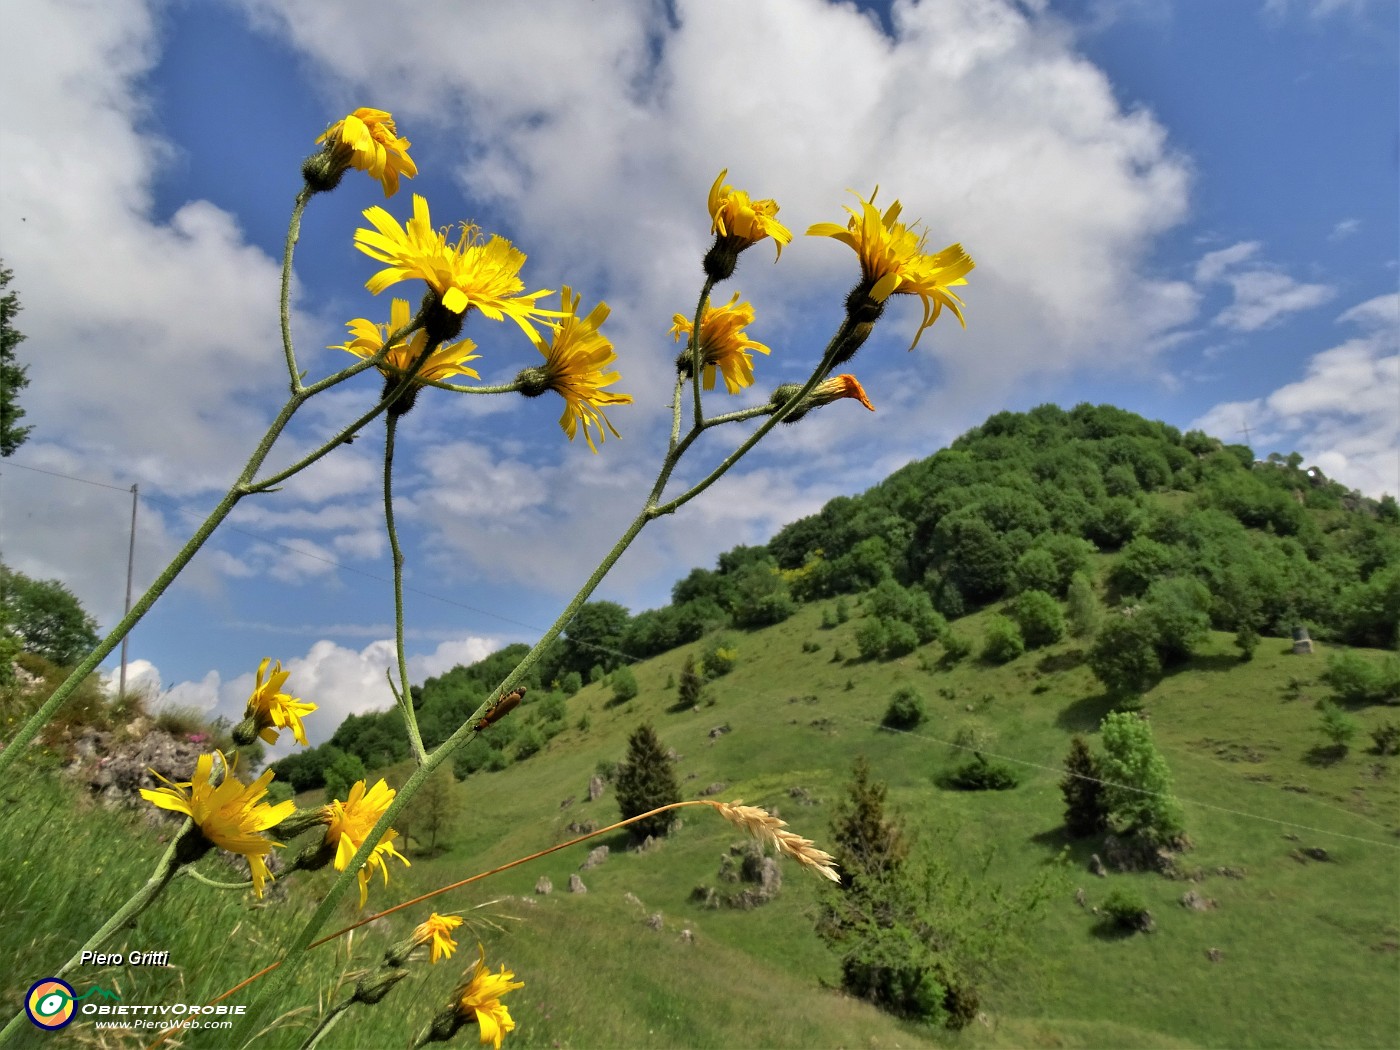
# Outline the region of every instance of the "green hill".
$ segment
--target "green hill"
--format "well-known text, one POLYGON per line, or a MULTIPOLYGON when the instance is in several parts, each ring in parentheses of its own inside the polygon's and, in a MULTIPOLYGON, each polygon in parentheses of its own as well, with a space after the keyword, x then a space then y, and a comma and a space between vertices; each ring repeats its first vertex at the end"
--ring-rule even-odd
MULTIPOLYGON (((589 777, 625 756, 628 733, 648 720, 673 752, 684 798, 740 799, 778 811, 794 831, 828 848, 856 755, 867 756, 916 852, 971 880, 973 904, 1049 877, 1050 895, 1013 948, 982 981, 979 1017, 957 1033, 898 1020, 840 993, 840 960, 814 930, 823 884, 790 862, 778 897, 752 910, 708 909, 691 897, 697 886, 722 888, 721 860, 742 836, 699 806, 654 850, 634 852, 624 832, 603 837, 610 857, 580 873, 594 839, 371 925, 325 949, 322 964, 306 967, 267 1046, 297 1046, 335 992, 432 910, 465 913, 477 924, 450 965, 421 965, 378 1006, 352 1010, 322 1046, 402 1046, 448 995, 475 938, 526 983, 509 1001, 518 1025, 507 1046, 1393 1047, 1400 1038, 1400 792, 1394 755, 1373 752, 1397 717, 1393 654, 1349 645, 1393 645, 1400 590, 1400 532, 1393 502, 1369 503, 1286 460, 1256 465, 1251 454, 1105 407, 1001 416, 858 498, 838 501, 759 548, 740 548, 678 583, 671 611, 639 615, 600 602, 531 681, 526 703, 490 731, 444 794, 438 852, 429 851, 425 813, 409 822, 411 869, 394 864, 391 887, 372 886, 369 907, 384 907, 617 820, 613 789, 588 802, 589 777), (1174 875, 1088 871, 1104 840, 1066 837, 1061 767, 1074 733, 1096 740, 1103 716, 1121 706, 1142 709, 1169 768, 1192 848, 1177 854, 1174 875), (1031 645, 1043 623, 1023 594, 1040 590, 1069 615, 1077 572, 1089 583, 1099 629, 1031 645), (1096 914, 1114 889, 1139 893, 1157 922, 1155 933, 1122 935, 1096 914), (629 663, 637 693, 623 700, 607 677, 653 629, 700 624, 695 636, 629 663), (958 791, 945 786, 974 750, 1017 775, 1010 791, 958 791), (894 694, 908 688, 921 696, 926 717, 907 732, 881 726, 894 694), (1106 685, 1119 666, 1107 656, 1135 643, 1157 661, 1152 673, 1106 685), (1344 749, 1324 736, 1317 702, 1331 697, 1357 732, 1344 749), (677 703, 684 663, 715 667, 698 708, 677 703), (985 641, 1010 621, 1027 648, 985 660, 985 641), (1318 651, 1295 655, 1293 625, 1308 626, 1318 651), (1124 622, 1152 628, 1104 646, 1124 622), (566 892, 576 872, 589 892, 566 892)), ((48 776, 32 772, 0 816, 8 862, 0 866, 0 899, 17 914, 46 916, 40 938, 23 923, 0 923, 13 1000, 148 875, 156 850, 147 827, 93 810, 48 776)), ((263 906, 186 880, 110 949, 170 949, 178 969, 78 971, 79 986, 116 980, 126 1001, 209 1001, 269 962, 283 933, 311 911, 329 875, 291 876, 263 906), (201 930, 237 931, 211 945, 201 930)), ((510 653, 425 683, 416 700, 425 729, 473 706, 499 679, 510 653)), ((339 755, 400 781, 389 722, 363 715, 337 734, 339 755)))

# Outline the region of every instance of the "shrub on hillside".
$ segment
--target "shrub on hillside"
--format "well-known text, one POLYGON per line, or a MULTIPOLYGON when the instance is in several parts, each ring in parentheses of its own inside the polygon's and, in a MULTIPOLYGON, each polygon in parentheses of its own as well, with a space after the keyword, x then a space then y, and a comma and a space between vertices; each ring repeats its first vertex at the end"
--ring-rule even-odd
POLYGON ((1318 708, 1321 714, 1319 729, 1335 748, 1345 751, 1359 730, 1358 724, 1330 700, 1319 701, 1318 708))
POLYGON ((1160 679, 1162 671, 1155 644, 1155 634, 1151 626, 1136 616, 1113 615, 1100 631, 1086 661, 1112 697, 1124 697, 1142 693, 1151 688, 1160 679))
POLYGON ((897 691, 892 698, 886 711, 882 724, 889 728, 900 730, 911 730, 923 722, 926 716, 926 708, 924 699, 918 691, 911 687, 904 687, 897 691))
POLYGON ((1063 635, 1065 630, 1064 617, 1059 604, 1048 592, 1032 589, 1023 592, 1014 600, 1012 614, 1018 625, 1027 647, 1036 648, 1058 641, 1063 635))
POLYGON ((1025 649, 1025 643, 1020 630, 1016 623, 1008 618, 1000 615, 994 615, 988 619, 981 656, 984 661, 995 664, 1004 664, 1022 655, 1025 649))
POLYGON ((1019 775, 1015 769, 1003 763, 990 761, 980 751, 970 760, 950 773, 946 779, 947 786, 957 790, 974 791, 993 790, 997 791, 1013 789, 1020 783, 1019 775))
POLYGON ((737 662, 738 650, 736 641, 729 634, 721 634, 714 637, 706 646, 702 655, 702 665, 706 676, 711 679, 721 677, 731 672, 737 662))
POLYGON ((1119 929, 1149 932, 1154 926, 1144 898, 1136 888, 1126 887, 1117 887, 1110 891, 1100 907, 1102 912, 1111 924, 1119 929))
POLYGON ((1390 655, 1380 662, 1375 662, 1354 651, 1348 650, 1330 654, 1322 678, 1333 690, 1338 701, 1350 704, 1389 702, 1400 697, 1400 658, 1390 655))
POLYGON ((612 693, 612 704, 621 704, 633 699, 638 695, 639 689, 634 673, 628 665, 624 664, 616 669, 611 675, 612 693))

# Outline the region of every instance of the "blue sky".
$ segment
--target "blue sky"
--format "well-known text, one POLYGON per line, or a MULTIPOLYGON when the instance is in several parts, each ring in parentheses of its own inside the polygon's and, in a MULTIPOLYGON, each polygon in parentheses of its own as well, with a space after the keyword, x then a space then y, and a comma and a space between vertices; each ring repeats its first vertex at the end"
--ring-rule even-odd
MULTIPOLYGON (((344 322, 358 315, 387 321, 388 299, 363 290, 374 265, 351 246, 363 208, 380 203, 402 219, 419 191, 439 224, 472 220, 523 248, 529 288, 574 286, 587 303, 605 299, 629 405, 609 413, 622 435, 593 453, 558 430, 559 399, 423 397, 400 431, 399 512, 408 558, 411 671, 417 680, 542 631, 641 504, 668 428, 672 312, 691 309, 709 233, 704 197, 716 173, 783 206, 779 217, 799 234, 777 265, 763 246, 745 256, 732 286, 755 304, 754 336, 773 347, 751 392, 721 401, 744 406, 809 369, 855 276, 854 257, 838 242, 799 235, 875 186, 929 226, 931 248, 960 240, 979 263, 966 290, 968 330, 945 318, 908 354, 918 304, 898 302, 853 364, 878 412, 842 402, 784 430, 707 495, 644 533, 597 594, 638 610, 665 602, 676 577, 925 455, 998 410, 1102 400, 1236 442, 1247 425, 1257 454, 1298 450, 1331 476, 1372 495, 1400 490, 1400 357, 1397 353, 1400 117, 1395 0, 932 0, 856 6, 809 0, 485 3, 34 0, 0 14, 0 252, 21 296, 31 441, 0 468, 0 559, 32 575, 63 580, 107 624, 121 611, 131 483, 141 485, 136 582, 149 582, 234 476, 286 391, 275 317, 281 242, 303 159, 326 124, 359 105, 393 110, 421 172, 391 202, 363 175, 313 202, 297 256, 294 330, 303 367, 320 376, 342 365, 344 322)), ((237 715, 264 655, 293 668, 292 690, 328 709, 309 729, 320 740, 343 714, 385 706, 390 627, 387 547, 378 516, 381 434, 370 432, 276 494, 250 500, 132 637, 133 667, 177 701, 237 715)), ((373 400, 379 384, 367 376, 306 405, 272 459, 286 463, 373 400)), ((472 319, 483 381, 502 381, 538 358, 515 328, 472 319)), ((698 479, 741 436, 721 427, 680 468, 682 479, 698 479)))

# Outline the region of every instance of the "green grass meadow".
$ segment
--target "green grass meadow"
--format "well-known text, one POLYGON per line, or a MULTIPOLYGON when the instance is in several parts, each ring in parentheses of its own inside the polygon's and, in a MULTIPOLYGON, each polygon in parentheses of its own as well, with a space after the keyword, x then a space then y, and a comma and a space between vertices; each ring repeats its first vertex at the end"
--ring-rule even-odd
MULTIPOLYGON (((1325 655, 1293 656, 1285 639, 1264 638, 1252 663, 1239 663, 1229 635, 1215 634, 1197 659, 1146 695, 1144 707, 1172 772, 1194 848, 1179 859, 1187 878, 1087 872, 1092 843, 1067 842, 1061 831, 1060 767, 1073 732, 1093 733, 1109 706, 1074 641, 1060 642, 993 669, 971 659, 942 670, 936 644, 889 663, 853 661, 858 620, 822 630, 820 602, 771 629, 739 634, 735 671, 708 684, 711 705, 680 713, 667 683, 694 645, 635 666, 640 696, 617 706, 603 683, 569 699, 569 728, 532 759, 454 785, 454 820, 436 857, 410 848, 411 869, 393 862, 391 886, 372 884, 369 909, 378 909, 566 839, 570 821, 618 819, 613 791, 587 802, 587 782, 601 760, 621 760, 630 731, 647 719, 676 753, 684 798, 723 782, 717 798, 767 806, 822 846, 856 754, 865 754, 918 846, 1012 888, 1029 883, 1069 850, 1057 890, 1020 950, 983 994, 984 1016, 960 1033, 929 1029, 892 1018, 839 993, 839 962, 812 931, 819 880, 786 861, 780 898, 754 911, 705 910, 688 899, 697 884, 716 885, 720 856, 741 837, 710 810, 683 809, 683 827, 650 853, 627 852, 625 834, 606 835, 372 924, 318 951, 259 1045, 297 1047, 326 1005, 431 910, 468 914, 458 956, 432 967, 423 959, 379 1006, 352 1009, 320 1046, 402 1047, 445 1002, 480 938, 493 968, 504 962, 526 986, 506 1000, 518 1025, 507 1047, 1394 1047, 1400 1044, 1400 778, 1396 758, 1367 754, 1368 733, 1396 710, 1371 706, 1351 712, 1364 730, 1341 759, 1322 752, 1316 709, 1325 655), (960 729, 974 724, 994 738, 988 751, 1017 766, 1023 781, 1013 791, 972 793, 944 790, 937 778, 968 757, 950 744, 960 729), (1090 909, 1123 883, 1141 891, 1158 923, 1154 934, 1107 933, 1090 909), (907 684, 924 695, 929 717, 908 734, 878 727, 892 693, 907 684), (568 877, 599 841, 613 847, 607 862, 582 874, 587 894, 568 894, 568 877), (1193 889, 1219 906, 1192 912, 1178 902, 1193 889), (553 895, 533 894, 542 874, 553 880, 553 895)), ((97 808, 47 772, 31 771, 7 786, 0 822, 0 943, 9 1003, 65 959, 148 875, 173 827, 97 808)), ((169 969, 82 968, 68 978, 80 992, 94 984, 118 990, 126 1002, 208 1001, 276 958, 277 944, 309 914, 330 878, 326 873, 286 878, 264 902, 183 880, 105 950, 170 950, 169 969)), ((22 1045, 135 1046, 152 1042, 76 1023, 57 1038, 26 1030, 22 1045)), ((953 630, 977 642, 987 612, 959 620, 953 630)), ((179 1037, 177 1046, 227 1046, 211 1033, 179 1037)), ((237 877, 209 858, 200 867, 214 878, 237 877)), ((352 893, 337 921, 358 917, 352 893)))

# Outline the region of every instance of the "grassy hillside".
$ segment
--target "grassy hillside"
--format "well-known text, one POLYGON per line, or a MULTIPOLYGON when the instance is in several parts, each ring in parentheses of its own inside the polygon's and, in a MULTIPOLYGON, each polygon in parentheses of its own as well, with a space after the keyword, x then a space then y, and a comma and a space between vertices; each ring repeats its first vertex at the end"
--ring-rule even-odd
MULTIPOLYGON (((1196 848, 1181 859, 1199 882, 1142 874, 1094 878, 1083 869, 1091 844, 1070 844, 1072 871, 1024 950, 985 997, 985 1020, 958 1034, 917 1028, 839 995, 837 962, 812 932, 818 881, 787 864, 782 896, 756 911, 705 911, 687 899, 697 883, 715 884, 719 857, 738 836, 704 810, 685 810, 685 826, 651 854, 624 852, 625 836, 604 839, 615 851, 605 864, 584 874, 586 896, 563 891, 592 844, 575 847, 436 902, 437 911, 480 909, 491 960, 508 963, 527 984, 513 999, 517 1046, 1394 1046, 1400 986, 1400 795, 1393 760, 1354 751, 1329 765, 1317 758, 1318 657, 1293 656, 1283 639, 1266 638, 1252 663, 1238 663, 1228 635, 1214 634, 1203 653, 1148 694, 1144 704, 1174 775, 1196 848), (1159 922, 1156 934, 1107 936, 1073 895, 1082 886, 1091 907, 1120 882, 1138 886, 1159 922), (1212 911, 1190 912, 1176 903, 1189 888, 1219 902, 1212 911), (542 874, 557 887, 547 898, 531 892, 542 874), (1331 862, 1303 859, 1302 848, 1323 847, 1331 862), (644 921, 660 913, 660 932, 644 921)), ((855 754, 866 754, 922 846, 969 865, 984 849, 994 850, 987 877, 1015 886, 1030 879, 1062 850, 1059 768, 1071 733, 1092 731, 1109 704, 1067 641, 990 670, 971 661, 938 671, 936 643, 891 663, 833 661, 837 647, 851 653, 860 618, 826 631, 816 604, 776 626, 740 636, 736 670, 709 685, 715 705, 677 714, 665 680, 678 672, 685 648, 637 666, 639 697, 619 707, 601 682, 568 700, 570 726, 533 759, 455 785, 457 812, 443 854, 395 871, 391 888, 374 887, 370 906, 388 904, 561 840, 570 821, 616 819, 612 793, 589 804, 585 787, 600 759, 621 759, 628 732, 648 718, 675 751, 686 797, 722 781, 721 797, 770 806, 819 844, 855 754), (1012 792, 962 793, 938 788, 936 778, 961 758, 949 742, 970 721, 996 736, 992 750, 1025 774, 1012 792), (877 727, 891 693, 906 684, 922 691, 932 717, 911 734, 877 727), (801 806, 788 792, 799 786, 818 802, 801 806), (712 740, 708 730, 723 723, 732 731, 712 740)), ((4 922, 0 946, 11 959, 10 1000, 85 934, 93 919, 142 880, 157 851, 148 828, 124 829, 95 811, 55 821, 72 803, 51 785, 47 807, 30 791, 4 814, 0 892, 8 915, 60 916, 70 938, 28 939, 24 923, 4 922)), ((287 897, 262 904, 187 883, 113 947, 168 949, 183 962, 175 971, 81 970, 76 984, 120 983, 122 995, 211 998, 269 961, 272 943, 315 900, 323 875, 286 880, 287 897), (238 926, 232 940, 209 945, 199 931, 238 926)), ((398 1046, 448 994, 459 967, 423 965, 380 1006, 347 1016, 323 1046, 398 1046)), ((357 933, 349 946, 329 947, 267 1045, 295 1046, 343 973, 360 970, 423 916, 411 911, 357 933)), ((91 1045, 119 1045, 112 1038, 74 1026, 73 1034, 91 1045)), ((958 622, 958 632, 977 633, 977 616, 958 622)), ((1368 727, 1385 709, 1356 712, 1368 727)))

